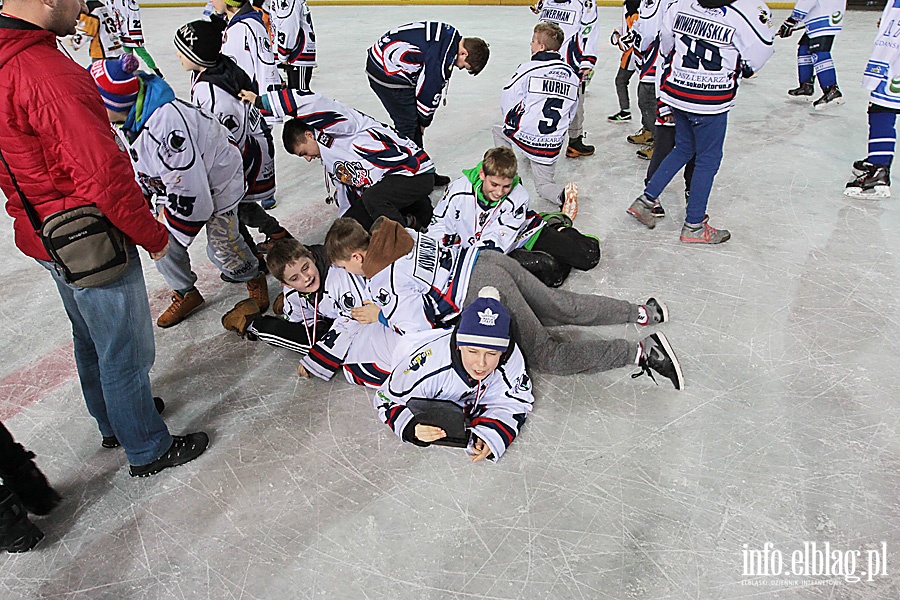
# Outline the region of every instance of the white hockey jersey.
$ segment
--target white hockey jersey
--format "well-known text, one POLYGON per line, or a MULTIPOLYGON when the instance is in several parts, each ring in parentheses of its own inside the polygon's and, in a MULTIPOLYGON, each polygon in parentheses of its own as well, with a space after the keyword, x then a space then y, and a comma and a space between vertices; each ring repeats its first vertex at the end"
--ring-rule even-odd
POLYGON ((872 53, 867 63, 863 76, 863 87, 870 90, 870 101, 878 105, 896 109, 900 109, 900 44, 896 43, 900 35, 900 0, 888 0, 881 17, 879 30, 873 43, 872 53))
POLYGON ((363 189, 370 187, 387 175, 410 176, 434 171, 433 162, 427 154, 413 142, 382 123, 341 103, 316 93, 284 89, 258 96, 258 104, 264 116, 273 115, 280 118, 292 116, 302 120, 318 132, 317 139, 322 161, 329 176, 349 187, 363 189))
POLYGON ((533 407, 532 382, 525 369, 525 362, 520 350, 514 346, 509 356, 495 371, 479 382, 470 378, 463 368, 452 330, 436 330, 404 338, 395 353, 395 365, 391 374, 375 395, 374 405, 379 417, 403 441, 406 428, 413 422, 413 414, 406 406, 408 400, 416 398, 452 401, 465 410, 471 432, 487 444, 495 461, 500 458, 519 433, 533 407))
POLYGON ((327 381, 339 370, 343 370, 346 380, 352 384, 376 388, 382 384, 390 372, 392 352, 400 335, 380 322, 363 324, 352 319, 351 310, 372 300, 364 278, 350 273, 339 267, 330 266, 324 284, 324 293, 317 308, 320 315, 333 321, 330 329, 310 350, 300 362, 309 373, 327 381))
POLYGON ((369 292, 390 327, 402 335, 444 326, 446 321, 458 315, 463 306, 470 278, 478 253, 477 249, 444 248, 432 237, 407 229, 414 242, 412 250, 369 278, 368 285, 369 292))
MULTIPOLYGON (((558 24, 564 32, 567 46, 577 47, 578 62, 571 65, 576 69, 594 69, 597 59, 599 32, 598 12, 594 0, 541 0, 538 4, 540 22, 552 22, 558 24)), ((568 54, 564 50, 563 57, 568 54)))
POLYGON ((268 32, 259 13, 248 2, 230 19, 224 34, 221 53, 232 58, 247 74, 258 87, 257 93, 278 89, 281 85, 281 79, 277 72, 275 55, 268 32))
POLYGON ((213 214, 222 214, 235 208, 243 196, 245 189, 241 154, 230 140, 228 132, 211 114, 198 107, 176 99, 156 108, 134 138, 122 135, 123 140, 128 143, 137 178, 146 196, 156 196, 162 207, 167 228, 182 245, 188 246, 213 214))
POLYGON ((640 81, 644 83, 651 83, 656 84, 657 67, 663 62, 659 52, 659 36, 663 17, 666 11, 666 7, 672 0, 642 0, 639 10, 639 18, 633 29, 636 35, 635 49, 640 67, 640 81))
POLYGON ((123 45, 130 48, 139 47, 144 45, 144 39, 142 29, 140 6, 137 0, 110 0, 109 7, 112 11, 118 27, 119 32, 119 36, 123 45))
POLYGON ((240 149, 244 163, 244 173, 248 189, 243 199, 244 202, 255 202, 272 196, 276 193, 275 178, 275 162, 271 139, 271 133, 257 108, 250 104, 243 102, 211 81, 205 80, 200 73, 194 75, 191 90, 191 101, 213 114, 228 131, 236 146, 240 149))
POLYGON ((284 64, 298 66, 316 66, 316 45, 314 28, 310 10, 305 0, 271 0, 270 20, 275 38, 277 55, 279 61, 284 64))
POLYGON ((696 114, 719 114, 728 111, 733 105, 741 76, 758 72, 773 54, 774 26, 771 13, 766 4, 749 0, 713 0, 717 7, 706 8, 696 0, 678 0, 668 7, 663 19, 660 35, 660 52, 664 57, 674 50, 673 59, 664 66, 658 93, 660 99, 672 107, 696 114))
POLYGON ((88 0, 87 5, 90 13, 80 15, 76 28, 76 32, 72 39, 73 46, 76 50, 89 38, 89 54, 92 60, 97 60, 115 58, 123 54, 123 48, 116 19, 113 12, 102 2, 98 0, 88 0))
POLYGON ((837 35, 841 30, 846 7, 846 0, 797 0, 791 14, 792 18, 805 26, 807 35, 811 38, 837 35))
POLYGON ((506 254, 522 246, 543 227, 544 222, 539 215, 529 210, 529 196, 519 179, 515 178, 510 193, 492 207, 476 199, 480 194, 481 183, 477 176, 480 164, 463 177, 458 178, 449 185, 443 197, 436 207, 427 235, 439 241, 443 247, 478 248, 495 248, 506 254))
POLYGON ((570 123, 577 109, 580 79, 576 72, 554 52, 537 52, 530 61, 520 64, 510 81, 503 89, 501 97, 501 117, 503 121, 503 133, 535 162, 542 164, 553 164, 557 159, 565 141, 570 123))

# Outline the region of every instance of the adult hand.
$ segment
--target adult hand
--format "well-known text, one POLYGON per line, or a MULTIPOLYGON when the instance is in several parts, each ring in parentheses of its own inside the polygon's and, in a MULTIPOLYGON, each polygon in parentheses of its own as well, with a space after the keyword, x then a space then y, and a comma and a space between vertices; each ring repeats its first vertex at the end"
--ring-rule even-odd
POLYGON ((362 324, 370 324, 378 321, 381 313, 380 308, 371 301, 365 301, 363 306, 354 308, 351 311, 352 318, 362 324))
POLYGON ((157 252, 150 252, 150 256, 153 260, 157 261, 163 258, 167 254, 169 247, 169 242, 167 241, 163 249, 157 252))
POLYGON ((414 432, 415 437, 420 441, 427 443, 430 443, 443 438, 446 437, 446 432, 438 427, 420 424, 416 424, 414 432))
POLYGON ((247 90, 242 90, 237 94, 241 100, 250 104, 254 104, 258 96, 251 91, 247 90))
POLYGON ((472 462, 475 463, 482 461, 489 457, 491 453, 490 447, 481 439, 474 435, 474 440, 473 449, 475 453, 472 457, 472 462))

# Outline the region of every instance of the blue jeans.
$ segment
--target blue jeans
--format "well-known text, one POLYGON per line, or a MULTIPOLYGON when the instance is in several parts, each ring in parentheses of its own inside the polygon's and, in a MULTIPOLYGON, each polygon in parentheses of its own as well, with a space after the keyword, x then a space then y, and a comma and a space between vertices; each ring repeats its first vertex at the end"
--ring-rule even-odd
POLYGON ((95 288, 80 288, 67 283, 62 274, 52 262, 38 261, 49 270, 56 284, 72 326, 76 364, 83 393, 89 413, 96 419, 102 436, 115 435, 125 450, 129 463, 136 466, 149 464, 164 454, 172 444, 172 437, 155 407, 152 397, 149 374, 155 358, 155 344, 146 289, 139 254, 134 246, 128 248, 130 261, 124 275, 110 284, 95 288))
POLYGON ((690 195, 685 222, 689 224, 699 224, 704 220, 709 197, 714 178, 721 163, 727 124, 727 112, 714 115, 704 115, 673 109, 675 120, 675 147, 661 163, 645 187, 644 193, 653 198, 658 198, 670 181, 691 159, 695 156, 695 167, 691 178, 690 195))
POLYGON ((369 79, 370 86, 378 97, 391 118, 396 131, 414 142, 418 147, 423 148, 423 135, 418 122, 417 102, 414 88, 389 88, 369 79))

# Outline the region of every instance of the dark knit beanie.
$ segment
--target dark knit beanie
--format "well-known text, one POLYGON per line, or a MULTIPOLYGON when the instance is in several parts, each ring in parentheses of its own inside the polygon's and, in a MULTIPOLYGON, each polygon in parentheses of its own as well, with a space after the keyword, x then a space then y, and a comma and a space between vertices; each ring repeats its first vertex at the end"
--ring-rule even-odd
POLYGON ((202 20, 193 21, 184 25, 176 31, 174 42, 177 49, 191 61, 203 67, 214 67, 221 51, 223 34, 226 23, 221 19, 214 19, 210 21, 202 20))

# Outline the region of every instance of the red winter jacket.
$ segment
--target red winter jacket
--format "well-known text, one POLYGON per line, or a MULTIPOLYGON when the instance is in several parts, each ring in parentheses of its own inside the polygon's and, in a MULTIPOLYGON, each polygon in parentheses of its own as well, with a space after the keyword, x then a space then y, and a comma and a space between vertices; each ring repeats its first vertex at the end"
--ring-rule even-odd
MULTIPOLYGON (((135 243, 152 252, 161 251, 168 241, 167 231, 153 216, 135 178, 131 162, 112 131, 102 100, 89 72, 57 49, 55 34, 18 19, 0 15, 0 148, 22 191, 42 219, 63 209, 94 204, 135 243)), ((7 199, 6 210, 15 220, 16 245, 25 255, 44 260, 49 258, 27 215, 5 167, 0 162, 0 186, 7 199)))

